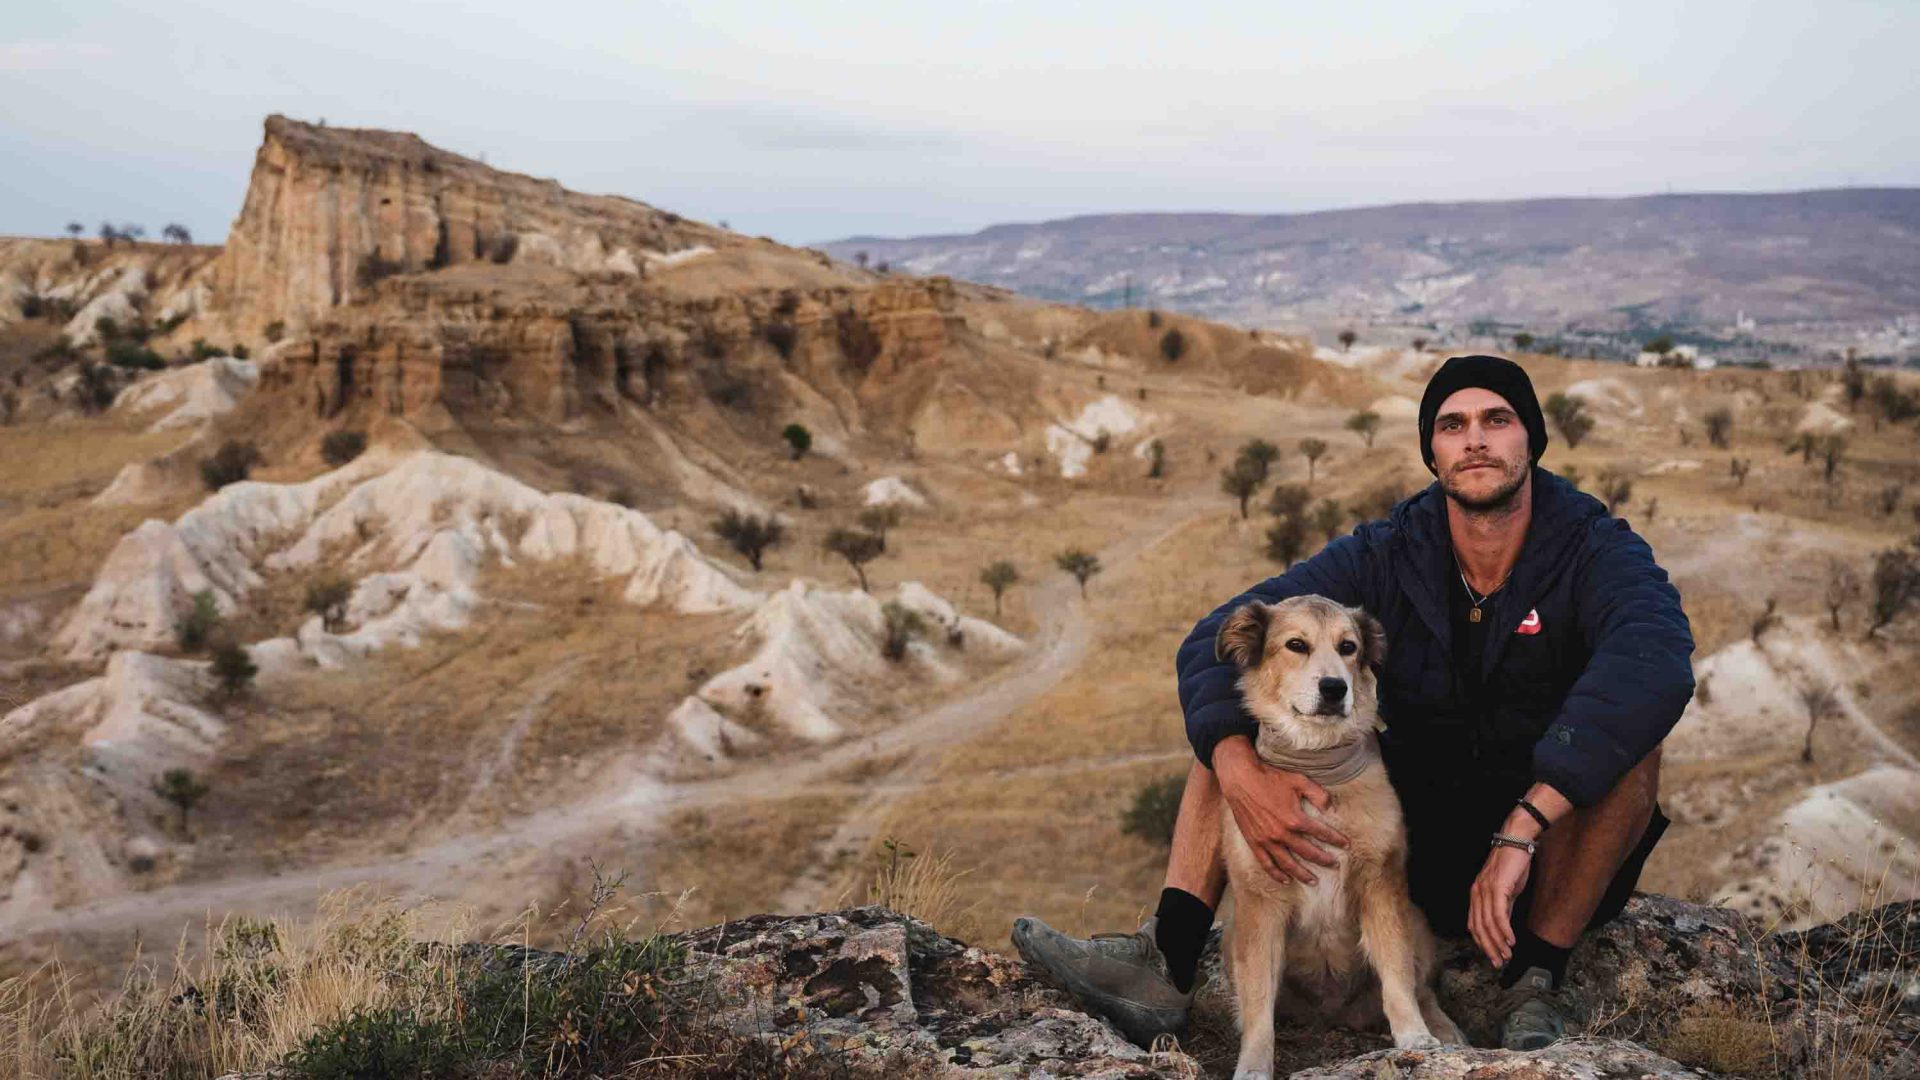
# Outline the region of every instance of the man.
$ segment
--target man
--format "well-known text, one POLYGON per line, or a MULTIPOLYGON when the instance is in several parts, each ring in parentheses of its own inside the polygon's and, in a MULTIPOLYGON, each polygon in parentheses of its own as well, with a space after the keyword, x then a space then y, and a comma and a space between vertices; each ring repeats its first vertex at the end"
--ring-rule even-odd
POLYGON ((1582 933, 1618 915, 1667 822, 1656 806, 1660 744, 1692 697, 1691 634, 1677 595, 1644 541, 1594 499, 1537 465, 1549 439, 1531 383, 1517 364, 1487 355, 1449 358, 1425 390, 1419 416, 1420 450, 1438 482, 1307 560, 1222 605, 1196 626, 1178 652, 1179 695, 1197 760, 1187 777, 1159 910, 1136 934, 1070 939, 1034 919, 1017 920, 1012 938, 1022 954, 1138 1041, 1180 1028, 1192 999, 1197 962, 1226 883, 1218 840, 1223 802, 1275 878, 1310 882, 1346 840, 1303 809, 1339 798, 1311 779, 1267 766, 1253 752, 1255 723, 1240 704, 1235 665, 1215 656, 1215 635, 1226 615, 1248 601, 1317 594, 1371 611, 1386 627, 1389 651, 1380 679, 1383 754, 1409 826, 1409 891, 1439 934, 1470 934, 1507 989, 1501 1042, 1512 1050, 1545 1047, 1565 1033, 1560 989, 1570 950, 1582 933))

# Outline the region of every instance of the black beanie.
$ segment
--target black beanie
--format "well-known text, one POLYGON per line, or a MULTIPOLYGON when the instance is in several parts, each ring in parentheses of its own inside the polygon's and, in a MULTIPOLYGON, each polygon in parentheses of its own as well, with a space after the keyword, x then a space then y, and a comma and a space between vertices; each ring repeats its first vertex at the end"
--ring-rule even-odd
POLYGON ((1450 357, 1431 378, 1424 393, 1419 412, 1420 451, 1428 468, 1437 474, 1431 443, 1436 416, 1441 405, 1454 393, 1467 388, 1482 388, 1500 395, 1513 407, 1528 434, 1532 462, 1537 463, 1546 450, 1548 437, 1542 413, 1529 377, 1520 366, 1507 359, 1488 355, 1469 355, 1450 357))

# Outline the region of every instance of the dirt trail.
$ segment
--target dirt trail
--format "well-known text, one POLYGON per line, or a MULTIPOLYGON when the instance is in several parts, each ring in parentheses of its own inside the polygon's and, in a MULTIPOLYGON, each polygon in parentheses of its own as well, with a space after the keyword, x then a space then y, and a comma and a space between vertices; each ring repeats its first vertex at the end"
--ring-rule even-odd
MULTIPOLYGON (((446 895, 449 883, 473 884, 475 872, 493 872, 485 863, 503 856, 557 850, 567 841, 627 829, 650 833, 680 810, 812 793, 831 787, 834 774, 876 756, 902 754, 903 762, 880 787, 862 787, 867 795, 823 846, 821 859, 834 861, 862 850, 888 806, 927 783, 944 749, 972 738, 1053 687, 1078 665, 1093 637, 1085 606, 1070 578, 1058 574, 1035 586, 1032 603, 1043 619, 1019 662, 966 696, 940 704, 882 732, 843 743, 802 761, 776 760, 748 766, 724 777, 672 784, 646 775, 639 752, 603 772, 610 779, 571 804, 523 814, 499 828, 457 834, 405 853, 355 862, 168 886, 51 911, 0 929, 0 944, 32 937, 105 930, 177 932, 181 922, 241 911, 262 914, 302 908, 329 891, 365 883, 398 896, 446 895)), ((1134 559, 1171 535, 1198 514, 1219 509, 1209 489, 1198 488, 1173 499, 1162 512, 1098 554, 1108 584, 1134 559)), ((831 883, 829 873, 794 883, 782 900, 818 897, 831 883)), ((514 731, 526 729, 516 720, 500 753, 510 761, 514 731)), ((543 696, 537 689, 525 715, 529 721, 543 696)))

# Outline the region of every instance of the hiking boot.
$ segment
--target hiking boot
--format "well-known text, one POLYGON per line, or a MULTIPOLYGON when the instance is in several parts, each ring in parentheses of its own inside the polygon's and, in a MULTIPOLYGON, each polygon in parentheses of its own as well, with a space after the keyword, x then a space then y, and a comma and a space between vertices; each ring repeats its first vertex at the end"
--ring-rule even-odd
POLYGON ((1149 918, 1136 933, 1097 934, 1088 940, 1069 938, 1034 918, 1019 918, 1014 925, 1011 939, 1023 958, 1051 983, 1065 990, 1091 1012, 1112 1022, 1129 1040, 1149 1049, 1156 1036, 1174 1033, 1185 1026, 1194 993, 1176 990, 1155 937, 1156 918, 1149 918))
POLYGON ((1554 990, 1551 973, 1539 967, 1529 967, 1506 993, 1505 1007, 1506 1013, 1501 1025, 1501 1045, 1507 1050, 1528 1051, 1542 1049, 1560 1040, 1565 1033, 1564 993, 1554 990))

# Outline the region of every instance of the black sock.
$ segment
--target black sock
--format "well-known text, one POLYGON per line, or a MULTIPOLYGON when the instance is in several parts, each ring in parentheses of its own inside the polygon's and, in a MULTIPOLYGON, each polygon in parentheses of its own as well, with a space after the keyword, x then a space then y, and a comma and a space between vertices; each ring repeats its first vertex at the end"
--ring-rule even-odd
POLYGON ((1540 938, 1522 922, 1516 929, 1516 941, 1512 956, 1500 975, 1500 984, 1503 989, 1512 987, 1529 968, 1537 967, 1546 970, 1551 977, 1553 987, 1558 988, 1564 981, 1571 949, 1555 945, 1540 938))
POLYGON ((1180 889, 1164 887, 1156 915, 1156 943, 1166 959, 1170 976, 1177 990, 1184 994, 1190 992, 1193 986, 1199 961, 1214 919, 1214 910, 1197 897, 1180 889))

